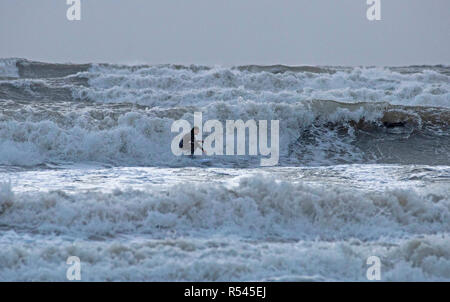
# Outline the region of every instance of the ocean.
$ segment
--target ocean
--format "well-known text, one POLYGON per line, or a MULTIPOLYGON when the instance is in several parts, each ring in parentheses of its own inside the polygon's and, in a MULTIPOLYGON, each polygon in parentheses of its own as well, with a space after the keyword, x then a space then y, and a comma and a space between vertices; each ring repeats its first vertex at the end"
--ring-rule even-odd
POLYGON ((67 281, 68 256, 80 258, 81 281, 368 281, 369 257, 380 258, 381 281, 450 281, 450 66, 362 67, 328 66, 244 66, 69 64, 42 63, 23 59, 0 59, 0 281, 67 281), (172 123, 180 118, 193 122, 194 112, 202 112, 204 120, 279 120, 280 158, 277 166, 260 167, 260 156, 210 156, 207 162, 171 153, 172 123))

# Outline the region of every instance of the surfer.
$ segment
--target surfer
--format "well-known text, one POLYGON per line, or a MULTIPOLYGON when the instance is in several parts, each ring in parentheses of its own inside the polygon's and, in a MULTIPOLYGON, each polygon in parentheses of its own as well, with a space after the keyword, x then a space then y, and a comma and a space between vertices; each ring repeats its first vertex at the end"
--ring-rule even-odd
POLYGON ((199 128, 196 126, 191 129, 190 133, 185 134, 179 144, 179 146, 181 149, 186 151, 190 150, 190 154, 193 158, 194 152, 197 148, 200 148, 204 154, 207 154, 205 150, 203 149, 201 145, 204 141, 196 140, 195 141, 195 137, 199 132, 199 128))

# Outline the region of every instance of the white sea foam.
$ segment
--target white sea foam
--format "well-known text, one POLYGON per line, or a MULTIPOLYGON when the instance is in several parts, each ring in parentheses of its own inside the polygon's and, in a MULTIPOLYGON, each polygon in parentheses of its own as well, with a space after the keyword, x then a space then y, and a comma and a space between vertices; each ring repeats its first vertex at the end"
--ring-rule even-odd
POLYGON ((200 105, 217 101, 233 101, 239 97, 259 102, 280 102, 289 103, 307 100, 322 99, 353 103, 362 101, 373 102, 386 102, 403 105, 450 107, 450 76, 430 69, 410 74, 404 74, 385 68, 356 68, 348 70, 338 70, 334 73, 288 72, 275 74, 270 72, 251 72, 243 70, 219 67, 202 69, 190 68, 179 69, 166 67, 121 68, 109 65, 94 65, 89 71, 79 75, 89 79, 90 86, 72 91, 74 97, 99 102, 115 103, 124 102, 155 106, 179 106, 200 105))
POLYGON ((278 181, 274 178, 257 175, 241 178, 236 184, 215 182, 197 184, 193 182, 151 188, 141 190, 110 188, 110 193, 76 190, 72 192, 56 191, 45 192, 16 190, 8 183, 0 184, 0 226, 7 226, 0 238, 0 280, 41 281, 65 281, 67 267, 64 261, 73 254, 81 259, 82 280, 87 281, 231 281, 350 281, 366 281, 367 257, 375 255, 381 259, 381 277, 383 281, 450 281, 450 224, 450 191, 444 182, 440 191, 436 187, 420 192, 413 189, 390 189, 376 192, 321 183, 309 184, 302 182, 278 181))
MULTIPOLYGON (((196 163, 173 155, 170 148, 172 139, 179 133, 171 133, 171 124, 179 118, 193 122, 193 111, 203 111, 203 122, 210 119, 227 120, 280 120, 280 158, 281 164, 291 161, 311 165, 325 164, 370 162, 379 158, 397 156, 394 150, 378 155, 372 153, 380 150, 367 147, 365 151, 359 147, 367 143, 358 141, 358 134, 364 133, 355 129, 358 123, 364 122, 366 127, 372 127, 379 140, 407 139, 413 131, 422 131, 425 124, 437 121, 443 124, 431 124, 433 131, 425 134, 442 136, 443 142, 436 141, 436 146, 430 146, 433 150, 432 157, 436 158, 436 152, 442 149, 442 162, 446 156, 446 144, 445 113, 420 112, 413 108, 397 109, 389 109, 387 103, 378 103, 372 104, 362 103, 345 106, 341 103, 325 101, 317 101, 294 103, 261 103, 239 99, 233 102, 218 101, 200 108, 151 108, 120 107, 116 108, 89 106, 72 109, 66 103, 45 105, 41 104, 31 104, 19 107, 10 104, 11 108, 0 114, 0 164, 30 166, 44 163, 66 161, 78 162, 94 161, 118 165, 183 165, 196 163), (383 125, 384 120, 407 122, 408 126, 391 133, 383 125)), ((231 165, 240 164, 245 166, 259 161, 259 157, 214 156, 213 161, 215 165, 231 165)), ((410 163, 419 162, 431 154, 427 153, 418 157, 404 160, 410 163)), ((205 131, 204 138, 209 134, 205 131)))
POLYGON ((376 193, 330 186, 326 187, 302 183, 293 183, 259 175, 242 178, 237 185, 229 187, 219 183, 199 184, 192 183, 180 184, 148 191, 115 189, 112 193, 92 192, 67 193, 63 191, 43 193, 17 193, 13 196, 6 190, 6 198, 3 204, 4 211, 0 216, 0 225, 9 225, 19 229, 28 229, 45 234, 54 233, 81 236, 114 236, 118 234, 151 234, 164 237, 169 231, 182 235, 209 236, 213 234, 232 235, 258 239, 276 238, 291 239, 312 239, 317 238, 338 240, 355 237, 365 240, 378 239, 387 236, 399 237, 417 234, 430 234, 450 231, 450 198, 448 190, 420 193, 406 189, 394 189, 376 193))
MULTIPOLYGON (((9 115, 0 116, 0 164, 19 165, 34 165, 46 162, 66 160, 71 161, 95 161, 118 164, 141 164, 152 165, 180 163, 184 160, 173 155, 170 149, 171 141, 176 134, 170 132, 171 124, 177 119, 168 112, 165 117, 157 117, 154 112, 141 111, 129 112, 114 116, 107 111, 100 113, 96 110, 64 113, 42 112, 41 108, 22 108, 20 112, 13 112, 9 115)), ((327 122, 357 121, 363 117, 367 120, 375 120, 381 116, 376 108, 367 110, 357 109, 353 110, 330 108, 329 112, 324 111, 322 107, 315 109, 308 104, 292 104, 260 103, 242 100, 235 104, 217 102, 205 107, 204 120, 211 119, 227 120, 232 119, 280 120, 280 156, 287 156, 290 145, 299 138, 302 128, 311 125, 318 115, 327 122)), ((342 150, 341 156, 347 156, 349 160, 358 160, 356 151, 352 151, 352 146, 338 139, 331 131, 327 136, 322 136, 324 152, 335 145, 335 150, 342 150)), ((311 159, 313 163, 327 162, 331 160, 320 156, 320 145, 316 150, 316 157, 311 159)), ((174 113, 185 120, 193 120, 192 112, 182 114, 174 113)), ((216 157, 215 161, 233 162, 235 159, 216 157)), ((344 140, 351 140, 352 135, 350 132, 344 140)))
POLYGON ((355 239, 346 241, 331 242, 327 241, 267 242, 239 240, 219 237, 207 239, 185 237, 161 239, 149 239, 141 238, 125 240, 108 239, 104 241, 66 240, 55 238, 29 242, 31 238, 12 232, 6 232, 0 242, 0 281, 66 281, 66 271, 68 267, 65 263, 68 256, 77 255, 81 261, 81 280, 86 281, 260 281, 366 281, 367 257, 375 255, 381 259, 381 281, 450 281, 450 238, 446 235, 428 235, 418 238, 398 240, 394 242, 377 241, 366 242, 355 239))

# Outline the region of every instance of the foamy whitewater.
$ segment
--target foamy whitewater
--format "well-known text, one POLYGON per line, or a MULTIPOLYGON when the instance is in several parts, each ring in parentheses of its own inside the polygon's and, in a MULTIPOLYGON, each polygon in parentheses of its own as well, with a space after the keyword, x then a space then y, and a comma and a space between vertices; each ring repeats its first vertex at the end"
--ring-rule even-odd
POLYGON ((12 58, 0 60, 0 281, 66 281, 67 257, 76 255, 81 261, 82 281, 367 281, 368 257, 377 256, 381 261, 381 281, 450 281, 450 67, 441 65, 381 68, 339 67, 238 66, 229 68, 217 66, 74 64, 51 64, 12 58), (280 157, 278 166, 261 168, 259 156, 209 156, 209 161, 173 156, 170 146, 175 133, 169 131, 174 120, 183 119, 193 122, 193 112, 203 112, 203 120, 280 120, 280 157))

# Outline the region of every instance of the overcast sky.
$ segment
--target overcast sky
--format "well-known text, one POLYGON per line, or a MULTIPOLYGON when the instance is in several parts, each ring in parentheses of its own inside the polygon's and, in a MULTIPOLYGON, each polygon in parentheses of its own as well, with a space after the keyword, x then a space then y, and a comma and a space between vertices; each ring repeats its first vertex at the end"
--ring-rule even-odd
POLYGON ((81 0, 81 21, 68 21, 66 17, 67 5, 65 0, 0 0, 0 57, 18 57, 49 62, 78 62, 147 63, 151 64, 166 63, 224 65, 259 64, 316 65, 379 65, 450 64, 450 0, 381 0, 381 21, 368 21, 366 17, 367 0, 81 0))

